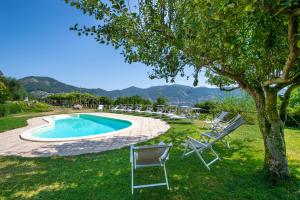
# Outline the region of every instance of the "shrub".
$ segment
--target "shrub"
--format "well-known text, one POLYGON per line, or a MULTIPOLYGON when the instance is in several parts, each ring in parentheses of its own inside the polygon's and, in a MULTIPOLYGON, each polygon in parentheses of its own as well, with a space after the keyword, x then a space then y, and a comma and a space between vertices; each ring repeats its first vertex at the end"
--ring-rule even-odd
POLYGON ((14 114, 26 112, 44 112, 52 110, 52 107, 49 105, 44 103, 38 102, 28 102, 14 101, 16 102, 12 102, 0 105, 0 116, 2 117, 6 116, 10 114, 14 114))
POLYGON ((8 115, 9 113, 8 106, 5 104, 0 104, 0 117, 4 117, 8 115))
POLYGON ((2 80, 7 89, 8 89, 9 93, 9 99, 12 100, 23 100, 27 93, 26 92, 24 88, 18 80, 14 78, 7 77, 3 77, 2 80))
POLYGON ((291 96, 287 110, 288 110, 288 114, 286 122, 286 125, 290 127, 300 127, 300 89, 297 90, 292 92, 291 96))
POLYGON ((0 103, 4 103, 8 98, 9 96, 9 92, 7 88, 4 83, 3 84, 0 80, 0 103))
POLYGON ((252 98, 247 95, 242 95, 240 96, 235 96, 227 97, 223 100, 219 100, 216 104, 216 106, 213 111, 214 114, 222 111, 226 111, 230 112, 231 115, 228 117, 232 117, 232 116, 240 113, 246 122, 246 123, 253 124, 256 118, 255 111, 255 106, 253 101, 252 98))
POLYGON ((216 107, 217 102, 215 101, 203 101, 205 102, 201 102, 194 105, 196 106, 194 107, 201 108, 201 113, 209 113, 213 111, 216 107))

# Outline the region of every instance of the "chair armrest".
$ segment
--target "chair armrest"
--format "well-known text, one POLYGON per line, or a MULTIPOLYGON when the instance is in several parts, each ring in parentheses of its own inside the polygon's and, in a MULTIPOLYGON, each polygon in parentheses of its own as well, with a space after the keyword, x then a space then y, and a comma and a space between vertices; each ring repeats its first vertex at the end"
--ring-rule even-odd
POLYGON ((133 163, 134 162, 133 158, 134 160, 133 156, 135 155, 133 155, 134 151, 133 153, 134 145, 130 145, 130 162, 133 163))
POLYGON ((171 142, 169 145, 168 143, 168 148, 166 148, 164 152, 160 157, 160 159, 159 157, 160 161, 164 161, 163 162, 167 160, 168 160, 169 156, 169 154, 170 150, 173 145, 171 142))

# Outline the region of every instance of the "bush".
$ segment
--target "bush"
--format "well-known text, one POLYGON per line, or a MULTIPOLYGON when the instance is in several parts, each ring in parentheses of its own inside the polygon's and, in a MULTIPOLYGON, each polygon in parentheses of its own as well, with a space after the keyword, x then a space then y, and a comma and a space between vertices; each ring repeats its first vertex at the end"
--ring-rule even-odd
POLYGON ((286 122, 286 125, 290 127, 300 127, 300 89, 293 91, 291 95, 288 107, 288 114, 286 122))
POLYGON ((44 112, 52 110, 52 107, 47 104, 39 102, 21 102, 15 101, 17 102, 12 102, 0 105, 0 116, 2 117, 6 116, 10 114, 14 114, 26 112, 44 112))
POLYGON ((201 108, 201 113, 209 113, 213 111, 216 107, 217 102, 215 101, 206 101, 199 103, 195 104, 195 107, 200 108, 201 108))
POLYGON ((23 100, 27 93, 26 92, 24 88, 20 82, 20 81, 14 78, 7 77, 3 77, 2 80, 4 84, 8 90, 9 94, 9 100, 23 100))
POLYGON ((8 98, 9 96, 9 92, 7 88, 4 83, 1 82, 1 79, 0 81, 0 103, 4 103, 8 98))
POLYGON ((8 106, 5 105, 7 104, 0 104, 0 117, 4 117, 8 115, 9 113, 8 106))
POLYGON ((246 122, 246 123, 253 124, 256 118, 255 111, 255 106, 253 100, 250 96, 246 95, 241 95, 243 96, 231 96, 217 102, 215 107, 213 111, 214 114, 224 111, 230 112, 230 116, 228 117, 232 117, 234 115, 238 114, 242 115, 242 116, 246 122))
POLYGON ((291 127, 298 127, 299 129, 300 125, 300 106, 295 106, 297 107, 292 107, 294 108, 289 107, 288 112, 288 114, 286 122, 286 126, 291 127))

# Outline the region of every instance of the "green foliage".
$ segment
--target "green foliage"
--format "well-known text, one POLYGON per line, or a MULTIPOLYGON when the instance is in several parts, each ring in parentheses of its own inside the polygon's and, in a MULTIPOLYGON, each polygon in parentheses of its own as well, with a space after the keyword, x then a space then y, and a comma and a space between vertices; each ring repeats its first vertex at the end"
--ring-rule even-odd
POLYGON ((288 107, 288 114, 287 118, 286 125, 290 127, 300 127, 300 89, 299 89, 292 92, 288 107))
POLYGON ((126 104, 139 105, 150 105, 151 103, 152 102, 148 99, 142 98, 141 96, 135 95, 136 96, 124 97, 119 97, 114 100, 113 104, 116 105, 126 104))
MULTIPOLYGON (((259 86, 264 81, 278 77, 278 71, 282 71, 289 50, 287 40, 287 17, 281 14, 283 10, 298 8, 300 4, 298 0, 293 0, 286 4, 281 1, 270 1, 266 3, 262 1, 244 1, 236 0, 228 2, 227 0, 213 1, 208 0, 200 1, 183 1, 179 0, 169 1, 140 1, 136 3, 126 4, 122 1, 102 1, 68 0, 67 3, 94 17, 98 21, 97 26, 89 26, 79 27, 77 23, 71 30, 77 31, 79 35, 92 35, 100 43, 110 44, 116 48, 121 48, 127 62, 142 62, 153 67, 153 72, 149 77, 154 78, 162 78, 173 81, 177 75, 185 76, 184 67, 195 67, 195 83, 197 83, 198 73, 201 68, 207 68, 206 74, 210 83, 220 86, 231 86, 240 81, 252 86, 259 86), (276 15, 272 10, 279 10, 276 15)), ((299 66, 299 62, 295 62, 295 70, 299 66)))
POLYGON ((39 102, 33 101, 35 102, 28 102, 18 101, 14 101, 16 102, 11 102, 4 104, 0 104, 0 117, 3 117, 8 115, 11 114, 23 113, 28 112, 44 112, 52 110, 51 106, 50 106, 47 104, 39 102))
POLYGON ((9 92, 7 88, 4 83, 0 81, 0 104, 4 103, 8 98, 9 94, 9 92))
MULTIPOLYGON (((297 88, 300 84, 300 58, 297 43, 299 39, 299 32, 300 0, 234 0, 230 1, 226 0, 202 0, 184 1, 180 0, 160 1, 141 0, 135 5, 122 1, 66 0, 73 6, 96 18, 95 26, 81 28, 76 25, 72 28, 80 34, 91 35, 100 43, 110 44, 116 48, 120 48, 127 62, 141 62, 153 68, 150 78, 163 78, 167 81, 174 82, 177 75, 190 77, 185 68, 194 68, 194 85, 197 85, 199 72, 205 68, 208 83, 217 85, 222 88, 239 86, 247 92, 260 106, 256 106, 260 118, 266 120, 261 129, 264 141, 271 136, 274 140, 265 141, 266 149, 266 169, 278 180, 289 174, 286 158, 283 127, 273 125, 284 121, 285 109, 280 109, 280 113, 275 110, 277 105, 276 97, 280 90, 286 87, 297 88)), ((280 105, 286 108, 288 98, 280 105)))
POLYGON ((164 97, 158 97, 153 104, 154 108, 155 107, 159 105, 168 106, 168 99, 164 97))
POLYGON ((195 107, 200 108, 201 108, 201 113, 209 113, 213 111, 217 105, 215 105, 219 102, 215 101, 206 101, 199 103, 195 104, 195 107))
POLYGON ((47 102, 53 105, 71 107, 76 104, 80 104, 88 108, 95 108, 100 104, 106 105, 110 105, 112 104, 112 100, 108 97, 104 97, 96 96, 91 94, 85 93, 80 93, 74 92, 72 93, 54 94, 47 97, 47 102))
MULTIPOLYGON (((243 95, 239 96, 230 96, 220 100, 214 101, 208 101, 199 103, 194 106, 207 110, 207 112, 211 113, 216 114, 222 111, 226 111, 231 113, 230 114, 229 118, 237 114, 241 114, 247 123, 253 124, 255 121, 255 106, 253 101, 252 98, 247 95, 243 95)), ((202 111, 202 113, 206 113, 204 112, 202 111)))
POLYGON ((3 82, 7 88, 9 92, 9 99, 12 100, 24 100, 24 98, 26 95, 27 94, 25 90, 18 80, 14 78, 4 77, 3 78, 3 82))
POLYGON ((114 100, 108 97, 104 96, 96 96, 91 94, 85 93, 87 94, 77 93, 65 93, 63 94, 57 94, 51 95, 47 98, 47 102, 48 102, 53 105, 64 106, 70 107, 76 104, 80 104, 86 107, 91 108, 95 108, 100 104, 108 106, 113 104, 114 105, 127 104, 138 105, 136 104, 144 105, 148 105, 152 103, 149 99, 145 99, 140 96, 120 97, 119 97, 114 100))

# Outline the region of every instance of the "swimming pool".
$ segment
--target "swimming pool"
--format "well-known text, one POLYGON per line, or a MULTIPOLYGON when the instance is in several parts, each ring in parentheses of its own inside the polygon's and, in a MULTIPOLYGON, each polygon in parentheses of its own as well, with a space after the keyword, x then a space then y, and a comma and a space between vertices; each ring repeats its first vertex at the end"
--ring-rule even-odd
POLYGON ((113 133, 117 133, 126 129, 132 126, 132 122, 125 120, 111 118, 89 114, 73 114, 71 115, 59 115, 51 117, 45 117, 44 119, 49 122, 49 124, 30 130, 21 134, 21 138, 23 139, 35 141, 63 141, 81 139, 96 137, 113 133))

